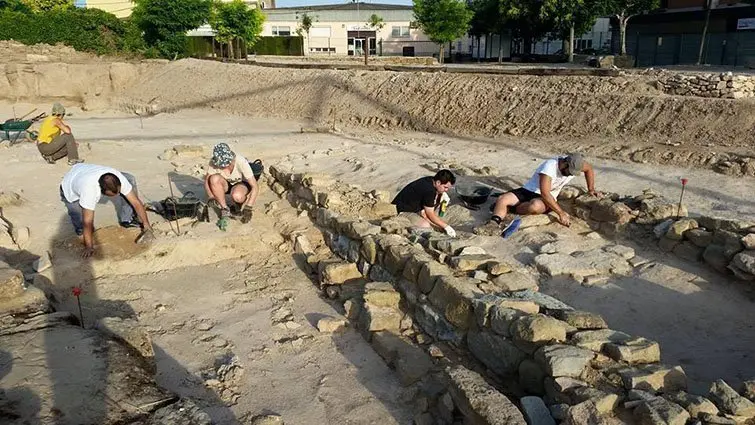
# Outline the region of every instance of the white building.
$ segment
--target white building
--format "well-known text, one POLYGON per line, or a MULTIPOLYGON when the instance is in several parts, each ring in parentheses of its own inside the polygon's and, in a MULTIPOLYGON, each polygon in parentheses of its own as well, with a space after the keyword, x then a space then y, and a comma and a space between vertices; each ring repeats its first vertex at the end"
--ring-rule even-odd
MULTIPOLYGON (((610 18, 598 18, 590 31, 581 35, 575 35, 575 52, 579 52, 592 49, 598 51, 602 49, 606 50, 610 50, 611 42, 611 33, 610 18)), ((534 44, 532 52, 540 55, 554 54, 559 51, 563 50, 563 40, 559 39, 544 39, 538 41, 534 44)))
MULTIPOLYGON (((440 47, 428 38, 413 22, 412 6, 371 3, 344 3, 302 7, 270 8, 262 9, 266 17, 262 36, 284 36, 297 35, 302 16, 307 13, 314 21, 308 35, 302 32, 305 42, 305 54, 364 55, 364 49, 369 48, 369 55, 400 56, 437 56, 440 47), (384 24, 383 28, 375 28, 367 24, 373 14, 381 18, 384 24)), ((470 54, 470 40, 466 37, 452 43, 452 55, 457 53, 470 54)), ((446 56, 450 56, 447 45, 446 56)))

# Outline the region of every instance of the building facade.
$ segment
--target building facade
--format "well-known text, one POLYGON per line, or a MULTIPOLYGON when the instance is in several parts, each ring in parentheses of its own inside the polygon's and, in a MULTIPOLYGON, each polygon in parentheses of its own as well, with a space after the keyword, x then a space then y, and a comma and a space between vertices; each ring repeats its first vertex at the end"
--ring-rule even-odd
MULTIPOLYGON (((430 40, 413 22, 412 6, 369 3, 345 3, 339 4, 269 9, 262 10, 266 17, 262 36, 286 36, 297 35, 299 31, 305 40, 305 55, 339 55, 362 56, 367 48, 370 55, 393 56, 437 56, 440 47, 430 40), (308 34, 300 30, 302 18, 305 14, 313 19, 313 23, 308 34), (371 26, 369 23, 373 14, 384 20, 382 28, 371 26)), ((471 42, 468 36, 451 43, 451 50, 446 46, 446 57, 462 53, 467 55, 471 53, 471 42)))
MULTIPOLYGON (((102 10, 113 14, 119 18, 126 18, 130 16, 135 5, 133 0, 74 0, 74 6, 82 8, 93 8, 102 10)), ((275 0, 260 0, 259 5, 262 7, 275 7, 275 0)), ((258 1, 256 0, 245 0, 244 2, 253 7, 257 7, 258 1)), ((226 2, 230 0, 222 0, 226 2)))

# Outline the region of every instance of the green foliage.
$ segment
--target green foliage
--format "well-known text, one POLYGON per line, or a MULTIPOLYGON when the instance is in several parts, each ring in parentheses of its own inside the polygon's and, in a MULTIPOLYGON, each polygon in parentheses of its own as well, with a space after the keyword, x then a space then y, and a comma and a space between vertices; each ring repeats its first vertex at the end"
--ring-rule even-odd
POLYGON ((133 0, 136 4, 132 13, 132 18, 136 24, 143 32, 144 39, 148 46, 153 47, 164 57, 171 58, 185 56, 188 52, 186 32, 199 27, 209 21, 211 12, 211 0, 133 0))
POLYGON ((31 8, 20 0, 0 0, 0 10, 5 10, 21 12, 27 13, 31 13, 31 8))
POLYGON ((578 35, 586 33, 592 28, 597 18, 602 12, 602 5, 599 0, 543 0, 542 7, 540 13, 543 20, 550 23, 553 29, 552 32, 558 37, 565 40, 569 38, 570 26, 574 25, 575 34, 578 35))
POLYGON ((600 0, 599 2, 602 12, 607 15, 614 15, 618 17, 629 17, 656 9, 660 7, 660 0, 600 0))
POLYGON ((450 42, 463 36, 467 33, 472 15, 472 11, 468 9, 465 1, 453 0, 413 0, 414 16, 416 21, 431 41, 441 44, 450 42))
POLYGON ((144 48, 140 35, 129 21, 121 21, 112 14, 96 9, 85 9, 75 8, 60 10, 54 10, 32 14, 14 11, 9 8, 0 10, 0 38, 5 40, 12 39, 27 44, 45 43, 50 44, 62 43, 81 51, 88 51, 100 54, 113 54, 125 52, 138 52, 144 48))
POLYGON ((370 27, 378 31, 382 30, 385 26, 386 25, 384 19, 376 14, 372 14, 366 24, 370 27))
POLYGON ((73 0, 21 0, 31 11, 36 12, 67 9, 74 7, 73 0))
POLYGON ((263 29, 263 25, 265 17, 259 9, 253 8, 249 8, 242 0, 234 0, 230 2, 223 2, 216 0, 213 4, 212 11, 209 22, 216 34, 215 39, 222 43, 227 43, 239 38, 244 40, 249 45, 253 45, 260 35, 263 29))
POLYGON ((308 37, 311 28, 317 18, 313 17, 306 13, 303 13, 299 20, 299 25, 296 32, 300 37, 304 32, 308 37))
POLYGON ((260 37, 254 46, 255 53, 259 55, 277 55, 300 56, 303 54, 303 39, 301 36, 297 37, 291 37, 270 36, 266 37, 260 37))

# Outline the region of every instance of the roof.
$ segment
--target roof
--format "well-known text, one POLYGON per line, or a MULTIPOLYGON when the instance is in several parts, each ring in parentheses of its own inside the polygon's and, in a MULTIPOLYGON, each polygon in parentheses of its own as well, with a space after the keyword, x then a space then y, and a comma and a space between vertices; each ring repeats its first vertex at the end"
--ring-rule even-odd
POLYGON ((346 11, 357 10, 363 11, 370 10, 412 10, 413 6, 409 5, 386 4, 376 3, 366 3, 362 2, 356 3, 350 2, 348 3, 343 3, 323 5, 288 7, 268 8, 263 11, 288 10, 317 11, 320 10, 346 11))

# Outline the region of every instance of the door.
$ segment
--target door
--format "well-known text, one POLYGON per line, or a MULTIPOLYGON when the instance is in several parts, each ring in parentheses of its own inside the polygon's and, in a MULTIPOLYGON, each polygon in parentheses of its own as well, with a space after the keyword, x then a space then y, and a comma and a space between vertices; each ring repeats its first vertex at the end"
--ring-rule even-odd
POLYGON ((362 56, 364 55, 363 44, 364 39, 360 39, 356 38, 358 39, 354 39, 354 47, 355 55, 358 56, 362 56))

